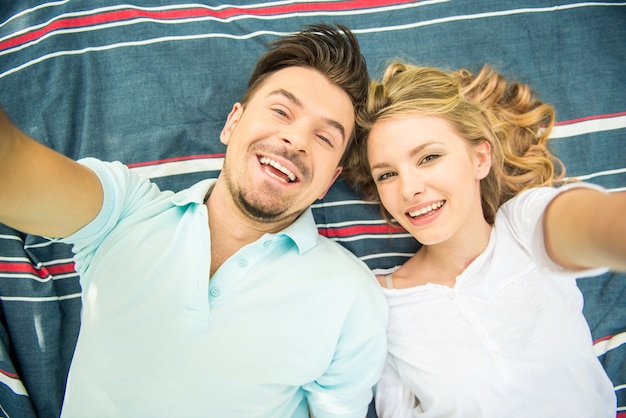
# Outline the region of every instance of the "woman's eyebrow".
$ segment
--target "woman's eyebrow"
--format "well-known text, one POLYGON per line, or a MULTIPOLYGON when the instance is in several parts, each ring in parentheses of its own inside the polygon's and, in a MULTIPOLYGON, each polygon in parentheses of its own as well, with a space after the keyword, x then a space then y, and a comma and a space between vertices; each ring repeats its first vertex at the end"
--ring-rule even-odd
MULTIPOLYGON (((408 153, 409 157, 413 157, 417 155, 430 146, 434 145, 439 143, 435 141, 430 141, 432 142, 427 142, 419 145, 409 150, 408 153)), ((385 162, 383 162, 374 165, 370 167, 370 171, 373 171, 375 169, 380 169, 385 168, 389 166, 389 164, 385 162)))

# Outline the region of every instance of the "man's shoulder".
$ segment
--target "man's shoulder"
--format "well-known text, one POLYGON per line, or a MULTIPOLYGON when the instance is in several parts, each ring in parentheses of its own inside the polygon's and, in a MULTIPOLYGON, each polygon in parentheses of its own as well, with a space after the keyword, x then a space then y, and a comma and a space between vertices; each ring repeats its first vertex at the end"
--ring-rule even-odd
POLYGON ((311 257, 320 257, 324 263, 336 270, 346 273, 369 276, 373 276, 373 274, 366 264, 347 249, 338 243, 322 235, 319 235, 317 244, 311 252, 311 257))
POLYGON ((318 236, 318 240, 317 247, 321 248, 319 250, 335 253, 341 258, 352 262, 356 261, 360 264, 363 264, 362 261, 346 248, 337 242, 327 237, 320 234, 318 236))

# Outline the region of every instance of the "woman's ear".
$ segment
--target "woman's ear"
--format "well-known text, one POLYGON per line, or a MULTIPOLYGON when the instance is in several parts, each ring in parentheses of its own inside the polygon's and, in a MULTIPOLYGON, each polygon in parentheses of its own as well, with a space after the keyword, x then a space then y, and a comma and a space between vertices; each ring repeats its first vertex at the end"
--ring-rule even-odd
POLYGON ((489 142, 484 141, 474 147, 475 151, 476 171, 476 177, 479 181, 483 179, 490 173, 492 159, 491 156, 491 146, 489 142))
POLYGON ((227 120, 220 134, 220 141, 225 145, 227 145, 230 139, 231 134, 239 120, 243 111, 243 106, 238 102, 234 104, 232 109, 227 118, 227 120))

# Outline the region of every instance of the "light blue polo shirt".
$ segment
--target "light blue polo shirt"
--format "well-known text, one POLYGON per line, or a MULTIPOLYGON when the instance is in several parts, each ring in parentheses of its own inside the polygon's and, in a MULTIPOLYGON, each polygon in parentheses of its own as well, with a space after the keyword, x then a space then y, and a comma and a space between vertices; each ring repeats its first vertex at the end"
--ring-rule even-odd
POLYGON ((369 269, 345 249, 318 234, 310 209, 279 234, 267 234, 229 258, 209 281, 210 245, 207 210, 202 201, 215 180, 206 180, 178 193, 159 191, 155 185, 131 172, 121 164, 88 159, 81 161, 97 173, 103 185, 105 198, 102 210, 95 220, 64 241, 74 244, 76 266, 83 288, 82 326, 68 381, 62 417, 160 417, 309 417, 307 402, 316 417, 364 417, 371 397, 371 388, 380 376, 386 352, 385 333, 387 310, 382 292, 369 269))

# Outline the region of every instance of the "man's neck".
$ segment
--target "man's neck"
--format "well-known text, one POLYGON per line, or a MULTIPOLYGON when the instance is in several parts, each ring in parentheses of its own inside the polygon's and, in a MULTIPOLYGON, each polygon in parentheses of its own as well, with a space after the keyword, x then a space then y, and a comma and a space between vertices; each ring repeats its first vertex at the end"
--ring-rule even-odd
POLYGON ((243 247, 257 240, 266 233, 275 233, 287 227, 291 222, 271 223, 258 222, 245 215, 233 201, 229 192, 222 181, 218 180, 205 201, 208 212, 208 218, 211 241, 211 258, 210 277, 214 274, 225 261, 243 247))

